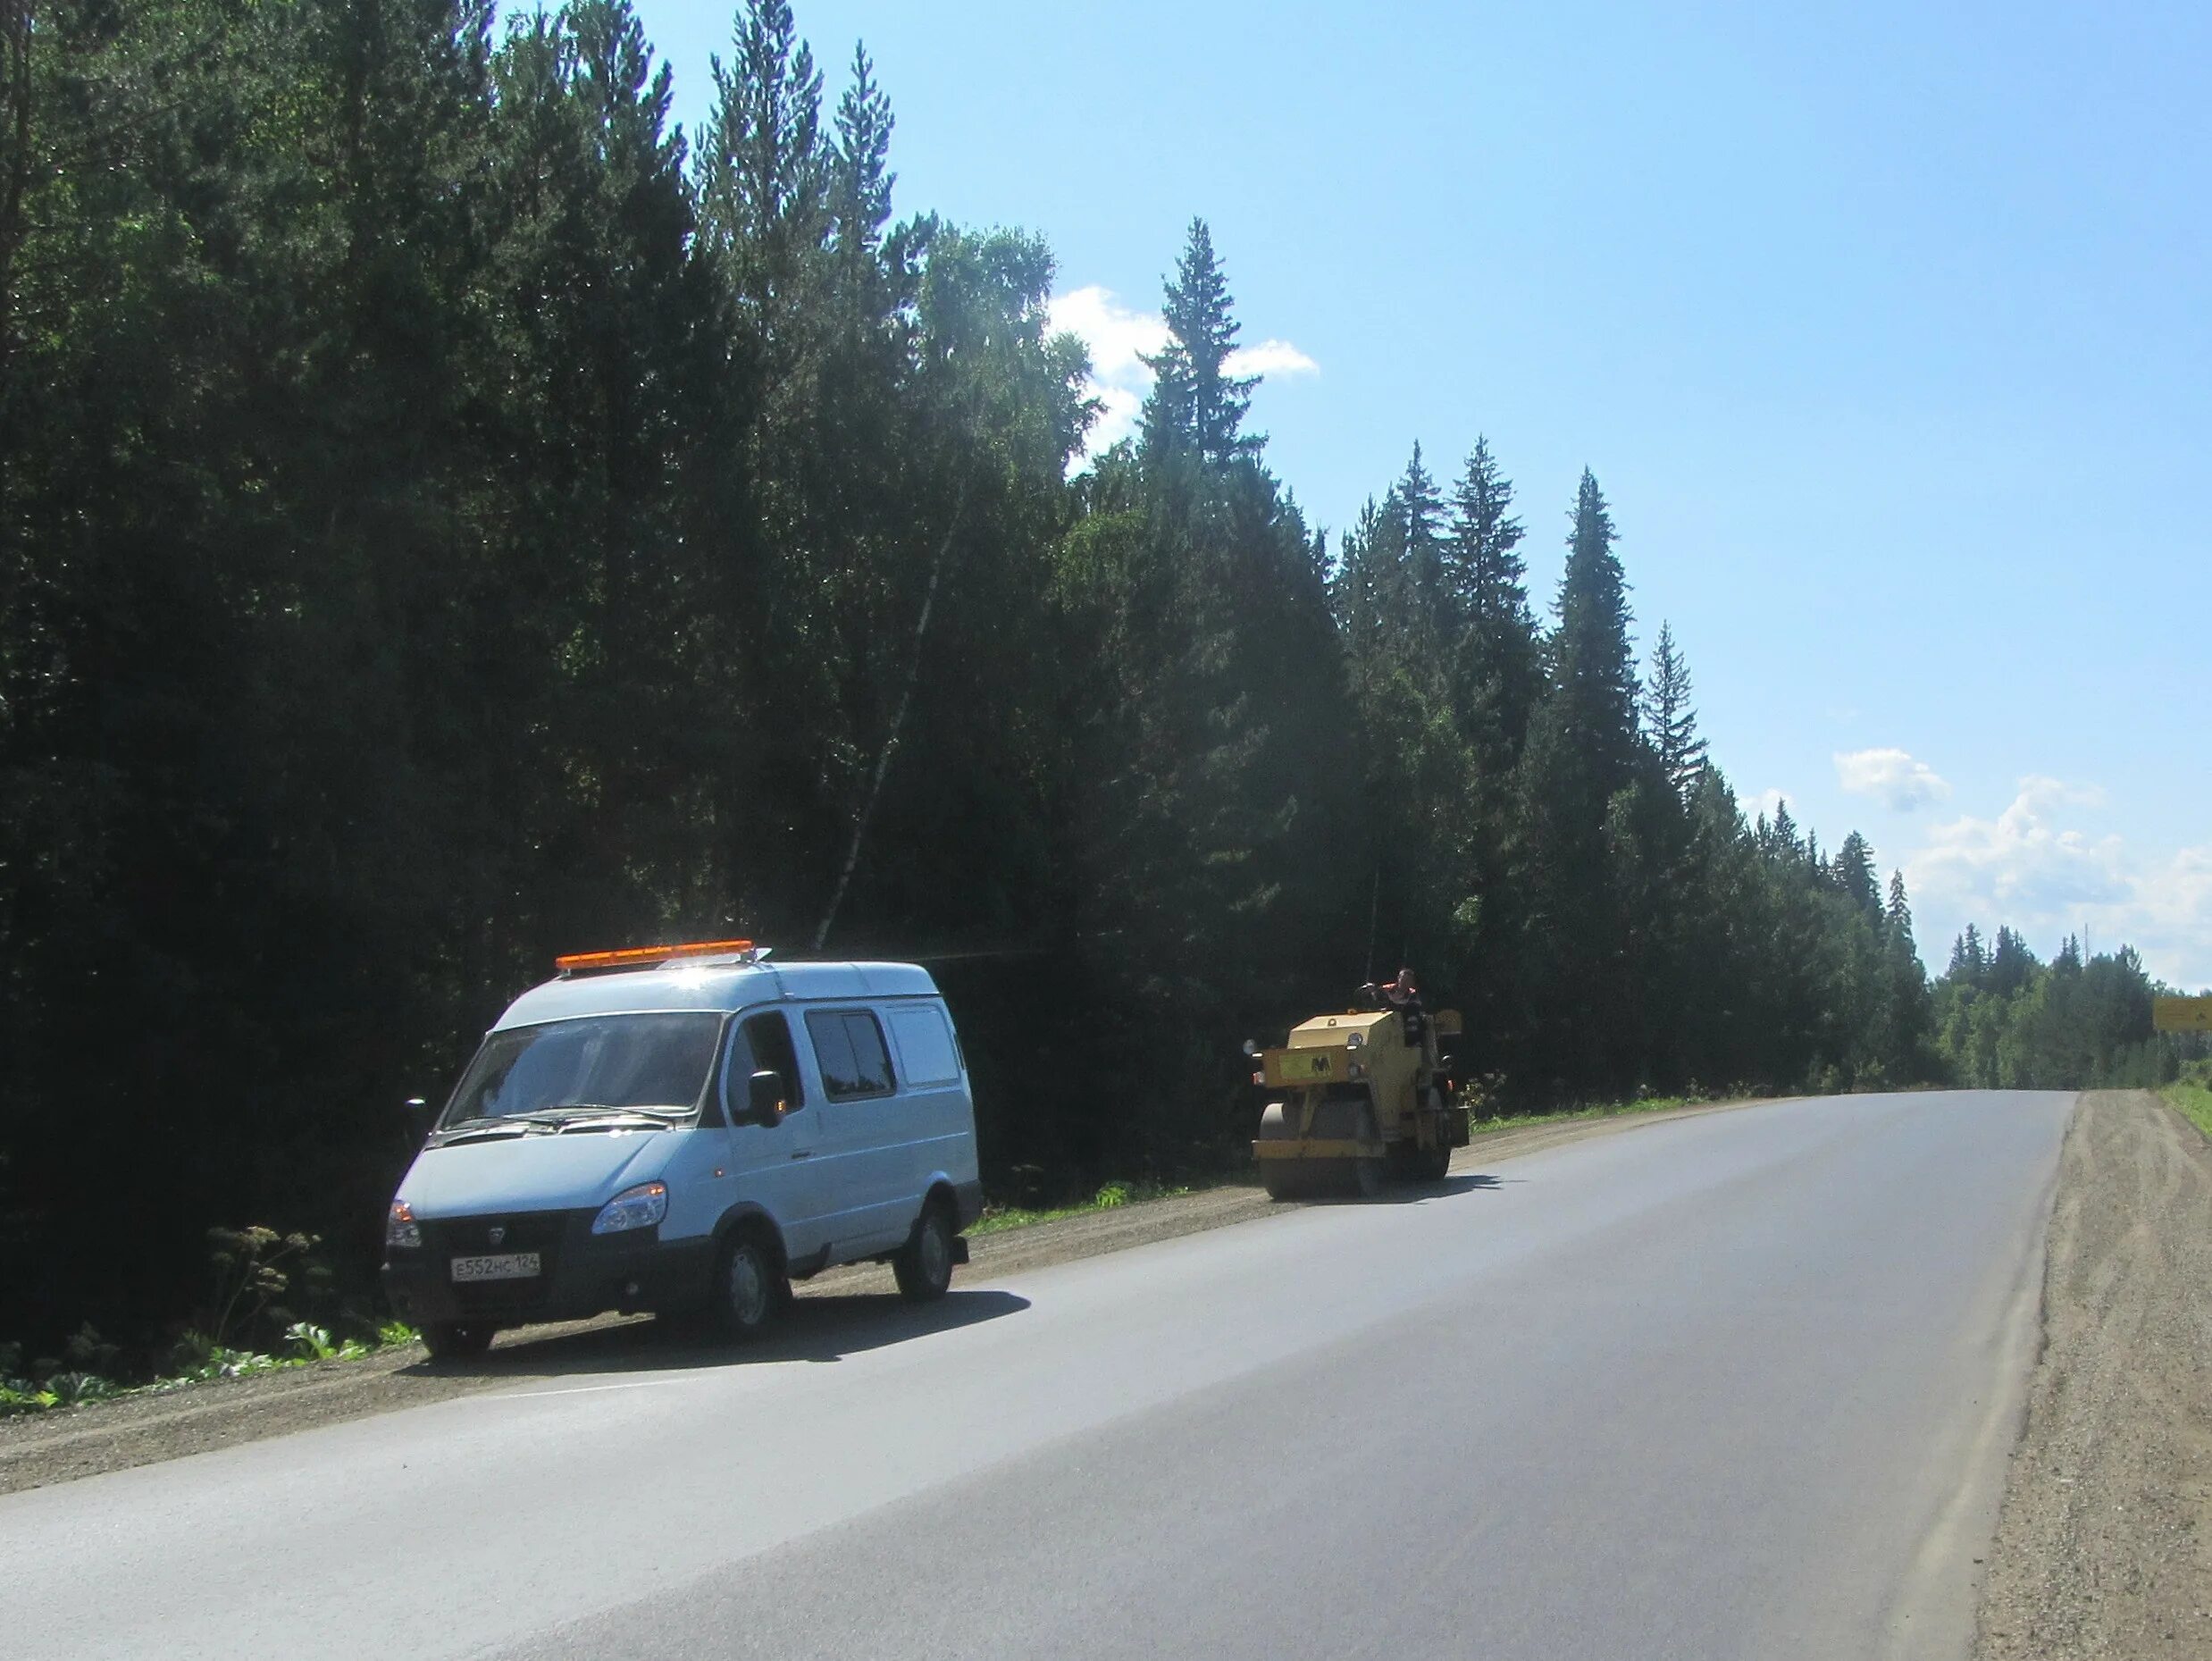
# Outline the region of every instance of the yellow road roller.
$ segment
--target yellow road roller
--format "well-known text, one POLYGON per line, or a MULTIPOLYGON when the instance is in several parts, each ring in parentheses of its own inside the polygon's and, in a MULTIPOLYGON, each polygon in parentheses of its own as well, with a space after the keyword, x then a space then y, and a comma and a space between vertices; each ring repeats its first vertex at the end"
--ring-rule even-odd
POLYGON ((1266 1104, 1253 1150, 1268 1193, 1273 1199, 1375 1195, 1387 1180, 1431 1181, 1445 1175, 1452 1150, 1469 1142, 1469 1117, 1439 1059, 1437 1039, 1461 1031, 1458 1012, 1385 1009, 1320 1016, 1293 1028, 1285 1048, 1246 1047, 1259 1063, 1253 1080, 1282 1095, 1266 1104))

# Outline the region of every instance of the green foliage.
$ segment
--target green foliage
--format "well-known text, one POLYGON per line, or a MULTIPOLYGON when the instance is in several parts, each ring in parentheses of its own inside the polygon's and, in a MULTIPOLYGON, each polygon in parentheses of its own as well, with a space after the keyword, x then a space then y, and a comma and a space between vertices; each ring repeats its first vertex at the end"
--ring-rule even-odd
POLYGON ((1086 1201, 1059 1207, 987 1206, 982 1219, 968 1230, 972 1235, 988 1235, 1152 1201, 1177 1197, 1195 1191, 1192 1186, 1119 1181, 1105 1184, 1086 1201))
POLYGON ((283 1330, 286 1341, 294 1341, 301 1331, 328 1333, 297 1321, 281 1300, 296 1294, 313 1302, 328 1288, 331 1271, 314 1254, 320 1237, 298 1232, 284 1235, 256 1224, 240 1229, 212 1228, 207 1234, 215 1283, 212 1343, 219 1346, 226 1338, 263 1325, 283 1330))
POLYGON ((1994 952, 1984 952, 1978 929, 1970 924, 1954 948, 1949 969, 1935 988, 1932 1019, 1939 1049, 1956 1083, 1979 1088, 2155 1088, 2172 1083, 2207 1046, 2200 1035, 2156 1034, 2152 1025, 2153 1000, 2160 992, 2131 947, 2084 960, 2078 942, 2069 939, 2049 967, 2040 963, 2016 933, 2000 927, 1994 952))
POLYGON ((2178 1078, 2160 1086, 2160 1093, 2208 1137, 2212 1137, 2212 1057, 2183 1062, 2178 1078))
POLYGON ((103 1342, 88 1327, 67 1347, 72 1362, 96 1357, 100 1368, 62 1368, 53 1363, 35 1363, 29 1371, 43 1381, 36 1386, 23 1375, 21 1344, 0 1344, 0 1417, 89 1404, 141 1393, 163 1393, 199 1384, 253 1377, 323 1363, 356 1361, 384 1348, 415 1343, 420 1336, 405 1323, 387 1322, 378 1330, 373 1341, 354 1337, 335 1339, 328 1328, 298 1321, 283 1335, 293 1354, 283 1357, 222 1346, 197 1331, 188 1330, 177 1339, 156 1375, 137 1385, 121 1382, 114 1371, 121 1347, 103 1342))

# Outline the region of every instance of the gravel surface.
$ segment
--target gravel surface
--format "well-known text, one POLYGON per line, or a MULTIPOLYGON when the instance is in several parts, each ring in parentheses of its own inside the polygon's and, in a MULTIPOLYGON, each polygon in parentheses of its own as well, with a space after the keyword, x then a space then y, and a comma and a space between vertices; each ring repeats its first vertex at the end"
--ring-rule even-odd
POLYGON ((2049 1237, 2044 1291, 2044 1348, 2030 1381, 2023 1434, 2012 1459, 1998 1534, 1990 1548, 1977 1622, 1979 1661, 2073 1661, 2076 1657, 2212 1657, 2212 1144, 2157 1098, 2139 1091, 2086 1094, 2065 1141, 2049 1237))
MULTIPOLYGON (((683 1363, 682 1340, 670 1340, 649 1317, 607 1317, 592 1321, 533 1328, 502 1335, 487 1361, 472 1368, 432 1368, 419 1346, 398 1348, 371 1357, 0 1421, 0 1494, 36 1488, 514 1384, 515 1371, 564 1370, 568 1365, 663 1367, 683 1363)), ((1296 1206, 1269 1201, 1258 1187, 1230 1186, 984 1235, 972 1242, 972 1265, 963 1278, 994 1278, 1262 1218, 1296 1206)), ((1479 1173, 1492 1164, 1577 1140, 1751 1103, 1729 1104, 1485 1131, 1453 1159, 1454 1174, 1479 1173)), ((832 1270, 801 1287, 801 1298, 875 1296, 894 1289, 889 1269, 869 1264, 832 1270)))

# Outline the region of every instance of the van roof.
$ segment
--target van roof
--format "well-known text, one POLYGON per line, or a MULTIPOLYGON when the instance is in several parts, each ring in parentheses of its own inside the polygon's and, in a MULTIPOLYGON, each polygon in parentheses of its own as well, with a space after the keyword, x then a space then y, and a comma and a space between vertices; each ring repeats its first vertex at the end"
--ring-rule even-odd
POLYGON ((817 962, 740 963, 715 962, 556 978, 520 995, 492 1027, 498 1030, 588 1015, 680 1010, 726 1012, 751 1004, 778 1000, 831 1000, 935 995, 938 990, 927 971, 917 965, 884 962, 817 962))

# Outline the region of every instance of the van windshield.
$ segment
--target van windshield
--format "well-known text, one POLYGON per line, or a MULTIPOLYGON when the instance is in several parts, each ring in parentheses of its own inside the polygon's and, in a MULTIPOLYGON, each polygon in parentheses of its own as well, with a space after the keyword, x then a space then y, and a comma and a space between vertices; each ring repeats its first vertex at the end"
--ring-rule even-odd
POLYGON ((494 1032, 479 1050, 439 1121, 440 1130, 471 1120, 496 1120, 553 1111, 591 1108, 691 1112, 699 1102, 714 1061, 723 1017, 714 1012, 678 1011, 587 1017, 494 1032))

